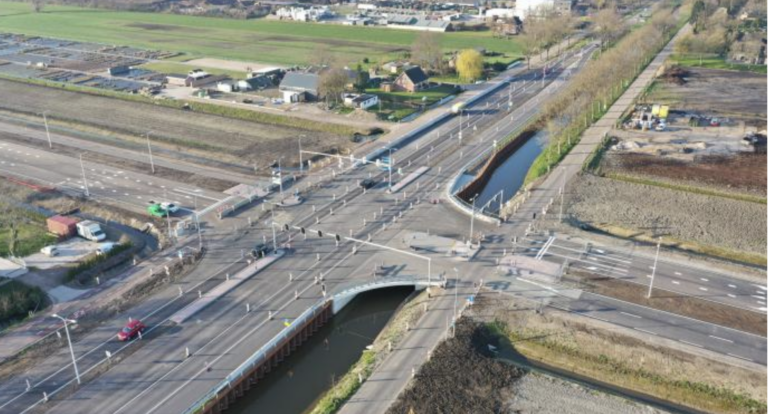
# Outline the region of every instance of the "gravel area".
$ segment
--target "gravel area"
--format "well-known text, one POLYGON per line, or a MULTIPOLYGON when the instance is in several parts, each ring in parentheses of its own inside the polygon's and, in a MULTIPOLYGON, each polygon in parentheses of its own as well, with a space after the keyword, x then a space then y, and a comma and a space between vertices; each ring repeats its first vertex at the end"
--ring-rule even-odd
POLYGON ((668 235, 676 239, 696 242, 701 244, 756 253, 764 253, 766 244, 766 205, 762 204, 697 194, 585 175, 575 180, 568 192, 570 196, 567 214, 583 222, 608 224, 658 235, 668 235))
POLYGON ((509 412, 520 414, 536 413, 541 414, 580 414, 584 413, 601 414, 638 414, 667 413, 661 410, 618 397, 589 389, 578 384, 539 374, 527 374, 516 382, 513 388, 514 396, 510 403, 509 412))

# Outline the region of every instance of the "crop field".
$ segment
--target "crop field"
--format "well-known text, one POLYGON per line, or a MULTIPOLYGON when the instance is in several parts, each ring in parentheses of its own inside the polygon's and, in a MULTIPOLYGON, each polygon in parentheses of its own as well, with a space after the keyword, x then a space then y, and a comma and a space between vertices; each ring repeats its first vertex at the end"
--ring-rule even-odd
MULTIPOLYGON (((328 24, 297 23, 267 20, 238 20, 153 13, 124 12, 51 5, 45 7, 42 13, 33 13, 29 3, 0 2, 0 31, 104 43, 188 53, 195 55, 290 65, 307 63, 314 50, 321 45, 327 46, 331 52, 351 63, 367 58, 378 61, 382 56, 392 56, 409 50, 418 32, 380 28, 356 27, 328 24)), ((481 46, 490 51, 519 56, 519 45, 513 40, 493 38, 491 32, 459 32, 443 34, 442 44, 445 51, 481 46)))

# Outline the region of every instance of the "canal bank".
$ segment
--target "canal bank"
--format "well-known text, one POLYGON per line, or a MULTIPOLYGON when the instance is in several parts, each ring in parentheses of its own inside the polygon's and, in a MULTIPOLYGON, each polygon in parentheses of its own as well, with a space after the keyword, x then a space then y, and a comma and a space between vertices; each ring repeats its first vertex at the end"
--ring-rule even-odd
POLYGON ((343 379, 345 375, 387 325, 404 300, 412 294, 414 288, 401 287, 376 290, 360 294, 316 332, 313 336, 282 363, 274 369, 255 387, 229 407, 225 412, 235 414, 268 413, 302 414, 311 412, 323 396, 343 379))

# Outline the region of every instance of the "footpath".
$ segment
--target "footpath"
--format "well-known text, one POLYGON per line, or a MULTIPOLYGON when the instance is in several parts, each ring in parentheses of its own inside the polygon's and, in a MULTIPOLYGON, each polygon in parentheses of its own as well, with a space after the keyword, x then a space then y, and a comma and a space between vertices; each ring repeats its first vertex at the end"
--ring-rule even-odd
POLYGON ((611 106, 604 116, 585 131, 580 141, 545 179, 542 183, 530 191, 530 197, 520 205, 515 215, 510 217, 514 222, 528 222, 536 214, 540 217, 547 207, 555 200, 566 183, 581 171, 585 162, 602 143, 604 138, 613 129, 624 113, 653 81, 657 73, 667 59, 672 53, 676 42, 690 32, 691 28, 690 24, 686 24, 668 43, 629 87, 611 106))
POLYGON ((176 246, 137 264, 121 274, 92 288, 83 289, 81 293, 69 301, 55 304, 44 312, 35 316, 21 324, 0 332, 0 362, 11 357, 62 329, 62 322, 49 316, 53 314, 58 314, 68 318, 77 319, 87 314, 91 311, 102 307, 114 300, 123 296, 133 288, 148 279, 154 274, 173 268, 180 260, 178 254, 180 250, 191 254, 195 249, 189 246, 196 242, 196 237, 191 236, 180 241, 176 246))

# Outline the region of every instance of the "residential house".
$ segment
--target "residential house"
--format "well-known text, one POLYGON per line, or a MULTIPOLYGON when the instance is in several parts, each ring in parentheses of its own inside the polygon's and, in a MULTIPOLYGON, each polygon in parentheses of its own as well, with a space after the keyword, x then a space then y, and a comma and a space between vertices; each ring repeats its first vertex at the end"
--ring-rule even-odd
POLYGON ((343 100, 345 105, 350 107, 362 109, 364 110, 376 105, 379 103, 379 99, 377 95, 371 94, 343 94, 343 100))
POLYGON ((318 74, 301 72, 288 72, 284 77, 280 83, 279 88, 285 102, 297 102, 317 100, 319 97, 319 90, 320 78, 318 74))
POLYGON ((234 92, 238 90, 237 85, 237 84, 230 80, 225 80, 217 83, 216 87, 218 91, 228 93, 234 92))
POLYGON ((427 74, 418 66, 413 66, 403 71, 396 79, 393 84, 393 89, 397 91, 403 91, 414 92, 427 88, 429 83, 427 74))
POLYGON ((273 86, 273 82, 269 77, 265 76, 255 76, 247 79, 238 81, 237 85, 240 90, 260 90, 268 88, 273 86))
POLYGON ((278 9, 276 13, 278 18, 306 22, 315 22, 333 17, 334 13, 326 6, 316 7, 313 6, 308 8, 296 7, 286 7, 278 9))

